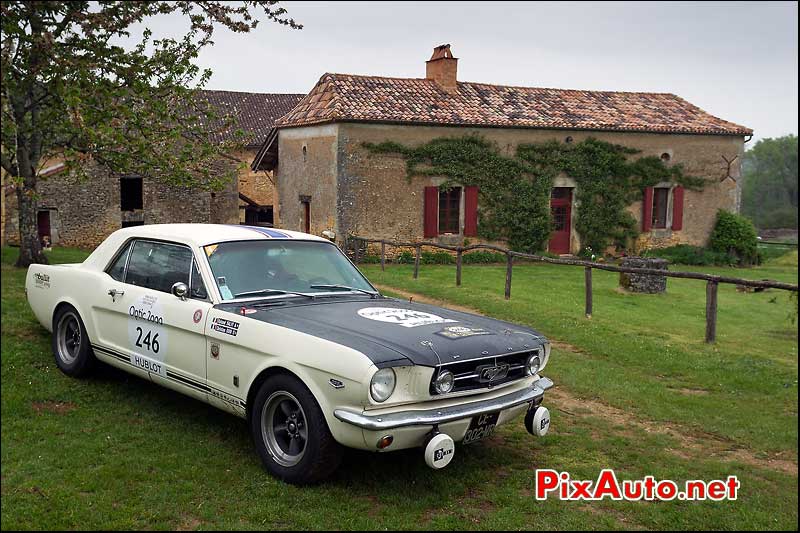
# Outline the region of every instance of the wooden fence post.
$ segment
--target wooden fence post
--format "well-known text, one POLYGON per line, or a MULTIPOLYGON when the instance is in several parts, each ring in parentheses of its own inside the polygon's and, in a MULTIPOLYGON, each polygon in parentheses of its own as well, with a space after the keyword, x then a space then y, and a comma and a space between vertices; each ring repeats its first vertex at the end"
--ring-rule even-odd
POLYGON ((457 249, 456 264, 456 285, 461 287, 462 264, 462 260, 463 252, 461 248, 457 249))
POLYGON ((360 248, 361 240, 357 238, 354 238, 353 241, 355 243, 354 262, 357 264, 361 263, 360 262, 360 248))
POLYGON ((507 253, 507 266, 505 288, 505 298, 506 300, 510 299, 511 293, 512 270, 513 260, 513 256, 511 253, 507 253))
POLYGON ((386 244, 384 240, 381 240, 381 270, 385 272, 385 250, 386 244))
POLYGON ((420 261, 421 247, 418 243, 415 247, 415 257, 413 277, 415 279, 419 278, 418 277, 420 261))
POLYGON ((706 328, 705 343, 714 343, 716 339, 717 309, 718 282, 709 280, 707 283, 706 294, 706 328))
POLYGON ((593 310, 592 279, 592 267, 585 267, 585 314, 586 318, 591 318, 593 310))

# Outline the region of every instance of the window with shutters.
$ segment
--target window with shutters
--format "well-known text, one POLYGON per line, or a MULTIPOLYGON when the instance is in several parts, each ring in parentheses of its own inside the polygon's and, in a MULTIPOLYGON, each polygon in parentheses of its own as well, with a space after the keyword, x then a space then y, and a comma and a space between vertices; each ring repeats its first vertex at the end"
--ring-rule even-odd
POLYGON ((461 195, 462 190, 461 187, 452 187, 451 189, 439 189, 439 223, 438 228, 440 234, 456 234, 460 233, 460 217, 461 195))

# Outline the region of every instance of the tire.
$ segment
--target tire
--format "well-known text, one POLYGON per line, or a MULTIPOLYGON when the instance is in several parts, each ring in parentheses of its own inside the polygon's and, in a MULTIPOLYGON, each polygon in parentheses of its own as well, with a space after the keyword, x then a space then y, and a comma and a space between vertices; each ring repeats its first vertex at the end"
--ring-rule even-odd
POLYGON ((343 450, 331 434, 324 416, 315 398, 300 380, 290 375, 278 374, 267 378, 258 390, 252 408, 250 418, 251 431, 257 452, 267 470, 276 477, 290 484, 302 485, 318 482, 331 475, 340 464, 343 450))
POLYGON ((71 377, 83 377, 88 375, 96 365, 96 359, 90 345, 90 341, 82 320, 76 309, 69 305, 63 305, 56 313, 53 320, 52 349, 56 364, 62 372, 71 377))

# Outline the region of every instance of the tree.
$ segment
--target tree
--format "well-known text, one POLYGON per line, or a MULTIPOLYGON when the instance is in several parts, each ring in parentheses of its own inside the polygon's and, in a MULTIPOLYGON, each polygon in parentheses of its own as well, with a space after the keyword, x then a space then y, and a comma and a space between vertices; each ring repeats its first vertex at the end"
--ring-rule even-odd
POLYGON ((228 120, 195 94, 211 76, 208 70, 201 71, 195 62, 202 47, 209 46, 216 27, 244 34, 255 28, 260 18, 297 29, 301 28, 275 1, 228 2, 220 1, 0 1, 1 13, 2 119, 0 161, 8 177, 16 184, 19 213, 20 247, 18 267, 46 261, 37 235, 37 183, 39 171, 55 159, 63 161, 68 171, 82 173, 88 162, 104 165, 113 171, 153 176, 174 184, 218 188, 224 180, 215 164, 231 146, 210 141, 209 133, 233 127, 228 120), (154 39, 151 31, 145 28, 141 40, 130 45, 132 26, 171 14, 183 16, 189 25, 183 37, 154 39))
POLYGON ((768 138, 760 140, 744 155, 743 172, 742 212, 747 216, 760 228, 784 228, 797 227, 798 213, 798 140, 796 135, 788 135, 777 138, 768 138))

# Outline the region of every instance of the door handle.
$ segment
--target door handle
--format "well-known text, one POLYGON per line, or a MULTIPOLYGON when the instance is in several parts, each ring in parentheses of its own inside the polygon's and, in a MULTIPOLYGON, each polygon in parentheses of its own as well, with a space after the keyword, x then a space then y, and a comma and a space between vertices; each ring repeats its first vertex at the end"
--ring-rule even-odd
POLYGON ((121 291, 116 289, 112 289, 108 291, 108 296, 109 294, 112 298, 112 302, 115 302, 116 297, 124 295, 124 291, 121 291))

